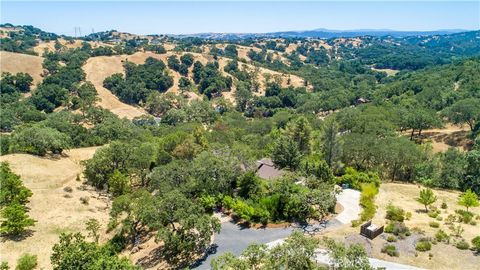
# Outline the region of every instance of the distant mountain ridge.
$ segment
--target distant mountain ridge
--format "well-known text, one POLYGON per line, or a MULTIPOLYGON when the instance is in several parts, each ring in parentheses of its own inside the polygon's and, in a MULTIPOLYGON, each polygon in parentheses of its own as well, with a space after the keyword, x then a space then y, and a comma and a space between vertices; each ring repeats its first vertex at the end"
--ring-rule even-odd
POLYGON ((412 36, 441 35, 472 31, 473 30, 457 29, 445 29, 430 31, 402 31, 386 29, 369 29, 347 30, 332 30, 321 28, 318 29, 301 31, 285 31, 262 33, 207 33, 185 34, 175 35, 177 34, 166 34, 169 36, 180 38, 195 37, 207 39, 223 39, 230 40, 250 38, 259 38, 263 37, 268 38, 319 38, 323 39, 336 38, 342 38, 340 37, 348 38, 362 36, 372 36, 379 37, 384 36, 403 37, 412 36))

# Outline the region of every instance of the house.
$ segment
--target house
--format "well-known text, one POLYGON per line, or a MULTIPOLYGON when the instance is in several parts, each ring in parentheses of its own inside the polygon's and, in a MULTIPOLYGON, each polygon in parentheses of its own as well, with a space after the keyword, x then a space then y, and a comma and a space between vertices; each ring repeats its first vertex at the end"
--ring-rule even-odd
POLYGON ((260 177, 261 178, 268 180, 274 179, 280 177, 284 174, 284 171, 275 167, 275 166, 272 160, 267 158, 263 158, 265 159, 258 160, 256 163, 257 166, 256 175, 260 177))

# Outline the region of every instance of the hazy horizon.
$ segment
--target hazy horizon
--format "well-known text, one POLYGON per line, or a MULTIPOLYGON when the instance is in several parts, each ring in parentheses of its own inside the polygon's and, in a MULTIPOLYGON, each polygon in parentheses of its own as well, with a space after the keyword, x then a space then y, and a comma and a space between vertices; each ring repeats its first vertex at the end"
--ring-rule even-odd
POLYGON ((349 30, 429 31, 459 29, 466 30, 478 30, 480 26, 480 1, 453 2, 375 1, 330 2, 277 2, 273 1, 263 2, 234 2, 230 1, 222 2, 167 2, 163 1, 137 2, 122 1, 118 2, 91 1, 85 2, 63 1, 50 2, 36 1, 32 2, 14 1, 1 1, 1 22, 17 25, 32 25, 46 31, 74 36, 74 27, 81 27, 83 35, 88 33, 115 29, 119 31, 140 34, 184 34, 207 33, 261 33, 285 31, 305 31, 317 29, 324 29, 344 31, 349 30))

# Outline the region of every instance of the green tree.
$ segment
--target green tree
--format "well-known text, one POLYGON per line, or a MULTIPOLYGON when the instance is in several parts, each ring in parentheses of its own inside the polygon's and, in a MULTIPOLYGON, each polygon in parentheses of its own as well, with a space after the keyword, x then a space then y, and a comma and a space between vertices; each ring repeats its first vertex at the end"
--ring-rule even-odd
POLYGON ((83 84, 76 90, 80 109, 84 115, 88 108, 94 106, 96 101, 98 100, 97 96, 97 92, 94 86, 91 82, 87 82, 83 84))
POLYGON ((369 270, 373 269, 370 264, 365 249, 359 244, 355 244, 348 246, 340 243, 328 238, 324 240, 331 257, 332 261, 330 266, 334 269, 351 270, 369 270))
POLYGON ((247 172, 239 178, 238 183, 238 185, 239 189, 238 194, 244 198, 248 199, 249 198, 254 198, 259 195, 262 191, 262 183, 260 179, 256 175, 254 172, 247 172))
POLYGON ((127 270, 140 269, 137 267, 133 266, 127 258, 123 257, 119 257, 113 252, 109 246, 99 246, 94 243, 85 241, 85 237, 79 233, 71 234, 61 233, 59 242, 54 245, 52 249, 51 262, 54 270, 66 270, 89 269, 127 270))
POLYGON ((312 238, 299 232, 294 232, 291 236, 287 238, 283 244, 274 247, 271 251, 268 259, 271 269, 316 269, 317 267, 314 258, 315 254, 315 250, 318 246, 319 242, 318 239, 312 238))
POLYGON ((470 189, 469 188, 466 192, 461 195, 458 201, 458 204, 462 206, 465 206, 468 213, 469 208, 479 206, 479 203, 477 195, 470 189))
POLYGON ((272 161, 280 168, 284 168, 286 167, 292 169, 296 169, 300 162, 301 157, 301 153, 298 147, 298 143, 294 141, 287 136, 281 135, 275 142, 273 146, 272 155, 272 161))
POLYGON ((5 207, 1 211, 1 215, 4 220, 0 223, 0 233, 11 236, 17 236, 23 234, 26 230, 26 228, 34 225, 36 221, 28 216, 25 206, 21 205, 17 203, 13 203, 5 207))
POLYGON ((301 152, 305 154, 310 152, 311 128, 310 124, 305 117, 300 117, 292 122, 288 123, 285 132, 286 136, 287 136, 298 144, 298 148, 301 152))
POLYGON ((471 98, 469 99, 464 99, 459 101, 455 103, 450 107, 446 111, 446 115, 449 119, 451 121, 456 124, 467 124, 470 128, 472 132, 476 124, 480 118, 480 100, 477 98, 471 98))
POLYGON ((112 175, 108 177, 108 188, 110 193, 115 197, 125 194, 126 194, 130 187, 129 184, 129 178, 118 170, 115 170, 112 175))
POLYGON ((32 194, 31 190, 30 190, 24 186, 19 176, 12 172, 7 162, 2 162, 0 165, 0 206, 4 207, 9 205, 13 203, 17 203, 23 205, 27 203, 32 194))
POLYGON ((321 151, 325 157, 327 163, 331 168, 341 155, 341 147, 342 143, 338 135, 339 131, 338 123, 332 118, 327 118, 324 123, 322 130, 321 136, 322 140, 321 151))
POLYGON ((412 141, 415 131, 418 131, 418 136, 420 136, 422 131, 425 129, 436 127, 440 127, 442 124, 441 120, 437 114, 434 110, 427 109, 420 107, 416 107, 412 108, 409 108, 406 113, 402 114, 403 119, 403 127, 407 129, 412 129, 410 138, 412 141))
POLYGON ((428 188, 421 190, 418 198, 415 199, 420 203, 424 205, 426 213, 427 211, 428 213, 428 209, 427 207, 432 204, 437 200, 437 198, 434 194, 432 190, 428 188))
POLYGON ((180 57, 180 59, 181 63, 188 67, 192 66, 194 62, 194 56, 192 54, 188 53, 185 54, 180 57))
POLYGON ((100 237, 99 232, 100 228, 100 224, 97 219, 91 218, 85 224, 86 229, 88 232, 88 236, 93 238, 95 243, 98 243, 99 237, 100 237))
POLYGON ((48 127, 32 126, 20 130, 13 135, 13 147, 20 151, 43 156, 49 151, 55 154, 61 154, 64 149, 68 149, 71 145, 71 139, 67 135, 56 130, 48 127))
POLYGON ((239 257, 235 257, 232 253, 227 253, 212 260, 211 265, 214 270, 226 269, 245 270, 274 269, 302 269, 307 270, 320 269, 314 260, 315 250, 318 246, 319 242, 317 239, 306 236, 299 232, 294 232, 283 242, 269 249, 264 245, 253 244, 246 248, 239 257))

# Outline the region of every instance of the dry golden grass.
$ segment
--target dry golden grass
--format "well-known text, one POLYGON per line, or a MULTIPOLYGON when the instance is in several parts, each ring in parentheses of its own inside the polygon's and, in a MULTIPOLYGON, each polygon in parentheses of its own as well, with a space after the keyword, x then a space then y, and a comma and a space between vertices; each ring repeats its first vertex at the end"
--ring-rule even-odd
POLYGON ((90 159, 98 147, 74 149, 65 152, 66 156, 53 158, 39 157, 26 154, 12 154, 0 157, 0 161, 8 161, 13 171, 20 175, 25 185, 32 190, 33 194, 28 205, 30 209, 29 215, 38 221, 32 229, 32 234, 21 241, 17 241, 2 239, 0 254, 2 261, 7 261, 12 268, 20 255, 27 252, 38 256, 38 269, 51 269, 50 258, 52 246, 57 242, 59 234, 63 232, 85 232, 85 222, 91 218, 98 219, 104 231, 109 218, 109 200, 105 197, 99 197, 98 193, 90 188, 82 189, 82 183, 76 180, 77 175, 82 173, 83 167, 79 161, 90 159), (88 205, 82 204, 79 197, 90 197, 88 205), (70 187, 74 190, 70 193, 64 191, 64 187, 70 187), (63 197, 68 194, 71 198, 63 197))
POLYGON ((43 69, 42 65, 43 61, 43 58, 38 56, 9 52, 4 51, 0 51, 0 72, 9 72, 13 74, 20 72, 28 73, 32 76, 33 80, 33 88, 42 81, 42 77, 43 69))
POLYGON ((121 118, 125 117, 129 119, 146 114, 141 108, 132 106, 121 102, 115 95, 105 88, 103 86, 104 79, 116 73, 124 73, 124 69, 122 63, 128 56, 102 56, 89 58, 82 68, 86 74, 86 80, 92 82, 96 89, 100 100, 97 104, 101 107, 107 109, 116 114, 121 118))
POLYGON ((385 72, 387 75, 388 76, 395 76, 399 71, 400 70, 388 69, 383 69, 373 68, 374 67, 370 68, 375 71, 381 72, 385 72))
MULTIPOLYGON (((158 54, 151 52, 138 52, 132 55, 108 56, 102 56, 89 58, 83 68, 86 74, 86 80, 92 82, 96 87, 100 100, 98 104, 102 107, 111 111, 121 117, 126 117, 130 119, 145 114, 145 111, 139 107, 129 105, 122 102, 108 90, 103 87, 103 80, 115 73, 124 73, 123 62, 128 61, 138 64, 143 64, 148 57, 152 57, 167 62, 167 58, 172 55, 176 55, 179 57, 185 53, 168 51, 166 54, 158 54)), ((258 78, 260 82, 260 91, 255 95, 264 95, 265 85, 264 75, 277 76, 282 79, 282 86, 287 87, 288 78, 290 77, 290 85, 297 87, 303 86, 303 78, 293 75, 284 74, 264 68, 258 68, 258 78)), ((174 80, 174 85, 166 92, 179 93, 178 83, 181 76, 177 71, 169 70, 174 80)), ((195 61, 199 61, 203 64, 214 61, 213 56, 207 54, 191 53, 194 57, 195 61)), ((223 70, 229 59, 220 57, 218 60, 221 72, 225 76, 232 76, 223 70)), ((224 97, 231 102, 234 103, 235 86, 231 91, 223 93, 224 97)), ((195 93, 189 92, 187 94, 190 100, 202 98, 195 93)), ((240 64, 249 70, 254 70, 255 66, 248 64, 242 63, 240 64)), ((191 67, 188 77, 192 77, 191 67)))
MULTIPOLYGON (((52 52, 56 50, 55 47, 55 41, 47 41, 49 42, 40 41, 38 45, 34 47, 34 51, 39 55, 43 55, 45 51, 52 52)), ((86 41, 76 39, 71 42, 66 40, 62 38, 58 39, 58 40, 61 45, 68 49, 73 49, 82 47, 82 43, 86 41)), ((98 41, 88 41, 88 43, 93 47, 91 48, 96 48, 101 46, 105 46, 112 47, 112 46, 113 45, 98 41)))
MULTIPOLYGON (((419 228, 425 232, 425 235, 433 237, 438 230, 441 229, 450 234, 449 226, 444 224, 446 217, 457 209, 466 209, 457 204, 458 198, 461 193, 457 191, 441 190, 433 190, 438 199, 434 206, 441 210, 441 216, 444 221, 437 221, 433 218, 430 218, 424 211, 424 207, 414 199, 419 196, 419 191, 424 188, 418 185, 395 183, 387 183, 381 185, 379 194, 376 197, 377 212, 373 220, 376 224, 383 224, 387 206, 390 202, 395 205, 400 207, 406 211, 412 213, 411 219, 404 222, 410 228, 419 228), (440 223, 440 228, 436 229, 429 226, 430 221, 435 221, 440 223), (444 200, 449 207, 445 210, 439 208, 444 200)), ((431 269, 473 269, 480 261, 479 257, 473 255, 471 251, 467 250, 460 250, 455 247, 441 244, 432 247, 434 248, 428 253, 432 253, 434 259, 430 260, 427 253, 419 253, 419 257, 405 256, 400 255, 397 261, 431 269)), ((468 243, 476 236, 480 235, 480 224, 475 225, 463 224, 461 225, 465 230, 462 235, 468 243)), ((476 215, 480 215, 480 208, 474 208, 470 210, 476 215)), ((385 254, 378 253, 378 255, 388 259, 385 254)))
MULTIPOLYGON (((375 199, 375 203, 378 207, 373 222, 378 225, 386 225, 385 217, 387 204, 391 203, 400 207, 406 211, 412 213, 411 219, 404 222, 410 229, 414 228, 418 228, 423 231, 426 237, 433 237, 438 230, 441 229, 449 234, 451 233, 449 226, 444 224, 445 218, 457 209, 466 209, 457 204, 458 197, 461 193, 457 191, 439 190, 433 190, 438 199, 434 206, 441 210, 442 222, 429 217, 424 211, 424 206, 417 202, 415 199, 423 187, 411 184, 395 183, 385 183, 380 186, 380 191, 375 199), (430 221, 435 221, 440 223, 440 228, 436 229, 429 226, 430 221), (439 208, 444 200, 449 207, 445 210, 439 208)), ((331 228, 326 230, 316 237, 328 236, 341 241, 354 239, 358 239, 367 246, 367 249, 372 257, 394 262, 412 265, 428 269, 477 269, 480 262, 480 258, 468 250, 460 250, 453 246, 441 243, 432 246, 432 250, 427 252, 417 252, 418 256, 405 252, 400 252, 400 257, 391 257, 381 252, 381 248, 387 242, 382 237, 378 237, 372 241, 367 240, 359 235, 359 227, 354 228, 348 225, 338 228, 331 228), (431 260, 429 257, 429 252, 434 256, 431 260)), ((476 236, 480 235, 480 225, 461 224, 465 231, 462 236, 468 243, 476 236)), ((480 207, 471 209, 476 215, 480 215, 480 207)), ((413 243, 411 248, 414 250, 413 243)))
POLYGON ((421 141, 426 142, 430 142, 432 146, 432 150, 434 153, 443 152, 447 151, 449 147, 454 147, 462 151, 465 151, 469 149, 473 146, 473 142, 467 137, 470 133, 469 129, 466 125, 462 126, 447 124, 444 128, 436 129, 430 129, 422 131, 421 141))

